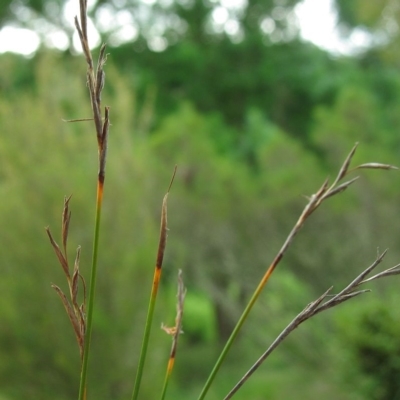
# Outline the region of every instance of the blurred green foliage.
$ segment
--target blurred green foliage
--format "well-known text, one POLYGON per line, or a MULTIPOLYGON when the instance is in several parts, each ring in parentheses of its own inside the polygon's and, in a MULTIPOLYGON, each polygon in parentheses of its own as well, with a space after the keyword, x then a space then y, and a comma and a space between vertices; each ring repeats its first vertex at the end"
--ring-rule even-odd
POLYGON ((336 328, 339 336, 345 338, 343 342, 345 346, 342 360, 344 380, 349 387, 357 383, 357 391, 366 399, 394 399, 398 398, 400 391, 397 378, 400 370, 400 344, 398 337, 400 326, 398 315, 396 311, 398 302, 398 292, 392 289, 386 291, 380 303, 368 297, 363 301, 353 305, 353 310, 343 308, 336 316, 336 328))
POLYGON ((239 144, 246 139, 242 130, 249 109, 259 108, 275 123, 294 135, 301 136, 306 140, 312 111, 316 104, 330 102, 339 83, 347 75, 347 64, 335 63, 326 53, 312 45, 295 40, 288 43, 279 43, 268 47, 261 35, 249 37, 236 45, 228 38, 223 38, 217 41, 183 41, 169 47, 164 52, 154 52, 143 50, 138 57, 134 52, 130 43, 113 50, 113 57, 122 68, 137 71, 136 78, 139 94, 148 87, 149 83, 156 85, 159 93, 156 104, 157 113, 162 116, 177 108, 181 101, 190 99, 201 112, 209 114, 221 114, 226 123, 237 128, 234 138, 239 144))
MULTIPOLYGON (((179 169, 169 200, 169 237, 156 320, 170 326, 174 320, 177 269, 182 269, 188 293, 186 314, 170 398, 185 399, 195 398, 248 298, 302 210, 306 197, 316 191, 327 176, 333 177, 356 140, 361 143, 354 162, 376 161, 399 164, 400 75, 394 62, 378 49, 354 58, 335 58, 312 46, 296 40, 274 44, 254 32, 238 45, 222 35, 211 38, 192 29, 189 41, 178 41, 159 54, 127 45, 110 50, 103 103, 111 106, 111 128, 102 225, 99 276, 90 371, 90 398, 118 400, 129 396, 137 361, 157 247, 161 201, 176 163, 179 169)), ((48 224, 56 238, 59 231, 63 197, 71 194, 70 258, 78 245, 82 246, 81 268, 87 278, 90 262, 97 168, 96 139, 90 122, 65 123, 61 120, 91 116, 85 85, 85 66, 82 58, 43 50, 29 61, 7 53, 0 57, 0 199, 0 359, 0 399, 68 399, 76 397, 79 372, 79 352, 60 301, 50 287, 50 282, 63 286, 64 277, 43 229, 48 224)), ((398 177, 391 172, 369 171, 349 191, 331 200, 310 219, 277 270, 211 390, 208 398, 220 400, 289 321, 309 302, 333 284, 335 292, 375 259, 376 248, 391 248, 384 265, 391 266, 399 261, 398 177)), ((239 392, 238 398, 263 399, 295 398, 356 400, 397 398, 399 387, 396 379, 399 361, 397 294, 381 296, 392 283, 387 279, 376 291, 343 307, 343 311, 324 314, 297 330, 239 392)), ((171 340, 162 330, 154 329, 143 385, 142 399, 153 399, 159 394, 171 340)))

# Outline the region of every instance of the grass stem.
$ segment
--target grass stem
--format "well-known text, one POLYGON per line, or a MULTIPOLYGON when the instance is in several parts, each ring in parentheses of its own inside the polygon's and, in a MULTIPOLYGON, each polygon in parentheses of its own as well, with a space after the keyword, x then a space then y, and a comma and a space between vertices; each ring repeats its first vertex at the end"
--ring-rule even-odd
POLYGON ((137 400, 139 392, 146 357, 154 311, 162 269, 163 259, 166 245, 167 235, 167 202, 169 193, 175 176, 177 167, 175 167, 168 190, 164 197, 162 204, 160 235, 155 269, 154 274, 148 309, 143 338, 138 367, 136 375, 132 397, 132 400, 137 400))
POLYGON ((81 372, 79 395, 79 400, 86 400, 86 390, 87 374, 92 327, 94 303, 96 283, 97 273, 97 267, 99 240, 101 216, 102 204, 103 196, 104 180, 99 177, 97 189, 97 196, 96 207, 95 224, 93 250, 90 285, 89 289, 87 313, 87 326, 85 334, 84 349, 81 372))
POLYGON ((270 277, 281 260, 295 237, 311 214, 320 206, 323 201, 344 191, 359 178, 357 177, 343 183, 339 184, 349 173, 357 169, 363 168, 374 169, 397 169, 396 167, 389 165, 374 163, 363 164, 350 170, 349 167, 358 145, 358 143, 356 143, 344 161, 334 182, 330 186, 327 178, 317 192, 310 197, 308 202, 284 243, 265 273, 249 301, 225 345, 200 394, 197 400, 203 400, 216 375, 248 315, 270 277))

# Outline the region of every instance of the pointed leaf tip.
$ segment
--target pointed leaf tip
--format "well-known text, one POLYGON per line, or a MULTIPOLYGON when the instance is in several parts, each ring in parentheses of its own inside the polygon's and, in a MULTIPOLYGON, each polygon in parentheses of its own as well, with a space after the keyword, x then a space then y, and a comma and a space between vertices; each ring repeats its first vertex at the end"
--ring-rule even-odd
POLYGON ((167 191, 167 195, 169 193, 175 178, 177 170, 177 165, 175 165, 172 177, 167 191))
POLYGON ((356 142, 354 146, 346 158, 342 166, 336 179, 336 183, 340 181, 347 173, 352 159, 358 146, 358 142, 356 142))

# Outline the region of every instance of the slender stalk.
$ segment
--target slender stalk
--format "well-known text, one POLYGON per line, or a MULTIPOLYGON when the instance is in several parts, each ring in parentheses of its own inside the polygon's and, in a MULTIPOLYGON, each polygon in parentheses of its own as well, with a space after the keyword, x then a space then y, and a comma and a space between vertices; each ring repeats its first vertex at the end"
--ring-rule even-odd
POLYGON ((173 336, 172 344, 165 377, 164 382, 161 398, 161 400, 165 399, 167 389, 174 366, 176 357, 177 348, 179 335, 183 333, 182 328, 183 311, 184 305, 184 301, 186 293, 186 289, 184 287, 182 277, 182 272, 183 271, 179 270, 178 278, 177 309, 177 314, 175 320, 175 326, 170 328, 166 327, 162 324, 162 328, 169 334, 173 336))
POLYGON ((378 255, 372 265, 367 268, 361 273, 349 284, 337 294, 332 296, 329 300, 325 301, 328 297, 333 287, 330 288, 318 298, 306 306, 277 337, 269 347, 245 374, 234 387, 226 396, 223 400, 230 400, 233 396, 259 367, 274 350, 281 344, 283 340, 301 324, 307 320, 324 311, 334 307, 353 298, 370 291, 369 289, 357 290, 361 285, 383 277, 396 275, 400 275, 400 264, 390 268, 367 279, 365 279, 382 261, 388 250, 385 250, 382 254, 378 255))
POLYGON ((315 301, 307 306, 305 310, 304 310, 281 332, 268 349, 257 361, 253 366, 240 380, 224 399, 225 400, 229 400, 242 386, 246 381, 254 372, 270 353, 285 339, 289 334, 292 331, 306 319, 302 319, 303 313, 307 310, 313 310, 328 295, 332 288, 330 288, 319 298, 315 301))
POLYGON ((136 400, 138 396, 146 357, 149 340, 151 329, 152 320, 154 315, 154 311, 158 290, 159 283, 161 275, 161 267, 156 267, 154 274, 151 294, 149 304, 144 333, 141 350, 134 388, 132 396, 132 400, 136 400))
POLYGON ((87 391, 86 389, 87 373, 92 327, 93 314, 97 272, 97 265, 99 241, 100 226, 105 174, 107 149, 108 145, 108 136, 110 123, 109 116, 109 107, 105 107, 104 120, 101 114, 101 95, 105 82, 105 73, 103 69, 107 59, 104 43, 100 48, 96 71, 94 68, 93 60, 89 44, 87 32, 87 0, 79 0, 80 8, 80 22, 75 16, 75 26, 78 32, 82 47, 87 63, 87 84, 89 91, 98 146, 98 156, 99 168, 98 172, 95 223, 91 275, 87 312, 87 322, 85 334, 79 394, 79 400, 86 400, 87 391))
POLYGON ((323 201, 344 191, 359 178, 357 177, 343 183, 339 184, 340 181, 352 171, 363 168, 370 169, 396 169, 398 168, 390 165, 375 163, 369 163, 360 165, 350 170, 349 167, 358 145, 358 143, 356 143, 346 158, 342 165, 336 178, 330 186, 327 178, 318 191, 309 198, 309 202, 305 207, 298 220, 289 234, 286 240, 267 270, 249 301, 225 345, 210 374, 197 400, 203 400, 224 360, 248 315, 266 284, 292 242, 295 236, 300 230, 310 215, 321 205, 323 201))
POLYGON ((170 357, 168 361, 167 370, 164 381, 162 392, 160 400, 164 400, 168 386, 168 385, 173 368, 174 367, 175 357, 170 357))
POLYGON ((95 293, 97 273, 97 265, 98 255, 99 239, 101 216, 102 205, 104 184, 104 180, 98 179, 97 193, 96 210, 94 237, 91 272, 90 285, 88 298, 87 319, 87 326, 85 334, 84 349, 81 372, 79 395, 79 400, 86 400, 86 391, 87 373, 89 354, 91 339, 93 315, 95 293))
POLYGON ((162 204, 161 221, 159 242, 156 261, 151 292, 146 320, 145 327, 137 371, 134 386, 132 397, 132 400, 136 400, 138 397, 141 381, 143 374, 144 366, 148 347, 151 328, 158 291, 159 284, 161 276, 163 260, 166 245, 167 235, 167 203, 169 192, 175 176, 177 167, 175 166, 172 178, 167 192, 163 200, 162 204))
MULTIPOLYGON (((303 212, 278 253, 273 261, 270 265, 253 294, 243 312, 229 338, 226 343, 209 376, 199 396, 198 400, 203 400, 207 392, 232 345, 238 334, 243 324, 247 318, 251 310, 269 279, 278 264, 295 236, 301 228, 307 217, 312 211, 314 206, 316 206, 317 197, 312 197, 303 212)), ((327 187, 325 182, 323 187, 327 187)))

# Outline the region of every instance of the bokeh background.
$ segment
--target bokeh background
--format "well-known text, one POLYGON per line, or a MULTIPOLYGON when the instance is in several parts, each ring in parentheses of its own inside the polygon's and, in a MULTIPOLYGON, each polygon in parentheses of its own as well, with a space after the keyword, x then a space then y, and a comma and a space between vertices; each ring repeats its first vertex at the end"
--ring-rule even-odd
MULTIPOLYGON (((112 125, 110 134, 93 341, 89 375, 89 398, 101 400, 129 399, 134 379, 157 248, 161 202, 176 163, 179 169, 169 200, 169 234, 161 290, 141 394, 147 400, 159 397, 171 340, 157 325, 174 323, 177 273, 182 268, 187 294, 184 325, 169 399, 195 399, 246 302, 306 203, 304 197, 316 191, 327 176, 333 177, 355 142, 361 142, 354 163, 374 161, 400 165, 400 93, 399 0, 336 0, 333 4, 337 19, 336 34, 350 45, 344 53, 328 51, 302 39, 296 7, 301 3, 296 0, 162 0, 102 0, 89 2, 94 55, 101 41, 109 43, 103 103, 110 106, 112 125), (356 35, 364 37, 362 48, 348 42, 356 35)), ((81 268, 88 281, 92 242, 97 166, 96 138, 90 122, 66 123, 61 120, 91 116, 85 79, 86 64, 78 48, 72 20, 79 3, 54 0, 0 2, 1 27, 35 31, 39 45, 28 56, 5 51, 0 57, 0 400, 74 399, 78 392, 79 354, 71 327, 51 283, 65 287, 64 277, 43 228, 48 225, 59 240, 63 196, 71 195, 70 258, 82 245, 81 268)), ((307 223, 272 278, 211 389, 208 399, 221 399, 278 334, 304 306, 332 285, 338 290, 374 260, 378 249, 390 249, 383 266, 390 267, 400 262, 399 179, 397 172, 367 171, 351 189, 326 203, 307 223)), ((320 316, 298 328, 235 396, 240 399, 400 400, 400 343, 399 280, 395 277, 370 285, 374 291, 320 316)))

